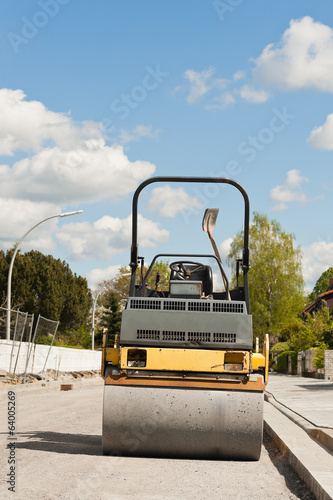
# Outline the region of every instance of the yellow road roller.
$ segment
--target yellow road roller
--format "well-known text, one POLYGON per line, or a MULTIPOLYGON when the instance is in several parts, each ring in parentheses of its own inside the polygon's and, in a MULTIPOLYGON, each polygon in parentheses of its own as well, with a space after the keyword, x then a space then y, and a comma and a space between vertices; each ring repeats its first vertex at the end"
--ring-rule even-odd
POLYGON ((261 355, 258 346, 254 349, 248 285, 249 255, 249 199, 243 187, 233 180, 225 178, 197 177, 153 177, 140 184, 133 196, 132 220, 131 277, 128 297, 122 315, 120 336, 114 347, 108 347, 107 334, 103 340, 102 373, 104 380, 103 429, 102 433, 103 453, 109 455, 206 459, 259 460, 262 446, 264 389, 267 382, 269 341, 266 335, 261 355), (143 267, 138 248, 138 201, 140 193, 147 185, 158 183, 211 183, 226 184, 235 188, 241 193, 244 203, 244 240, 242 257, 237 261, 237 285, 231 289, 212 233, 217 219, 218 209, 205 209, 202 225, 212 244, 213 254, 159 254, 154 257, 146 273, 142 271, 143 267), (162 258, 171 259, 169 289, 163 291, 158 289, 158 273, 154 289, 147 288, 147 279, 153 271, 155 261, 162 258), (222 291, 214 291, 212 267, 207 262, 214 262, 224 286, 222 291), (141 260, 141 274, 137 277, 141 260))

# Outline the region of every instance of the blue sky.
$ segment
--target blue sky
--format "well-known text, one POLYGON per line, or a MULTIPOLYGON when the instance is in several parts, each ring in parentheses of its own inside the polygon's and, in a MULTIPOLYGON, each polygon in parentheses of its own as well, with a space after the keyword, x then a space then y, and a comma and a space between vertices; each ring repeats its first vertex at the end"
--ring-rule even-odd
MULTIPOLYGON (((119 266, 129 263, 131 197, 139 182, 154 175, 230 176, 244 186, 250 196, 251 208, 279 221, 285 231, 293 233, 303 252, 303 271, 307 288, 311 289, 321 273, 333 264, 333 233, 330 222, 332 189, 333 109, 333 7, 331 1, 313 1, 171 0, 167 2, 118 0, 92 2, 84 0, 26 0, 19 2, 2 1, 0 21, 1 82, 0 87, 0 247, 8 250, 36 221, 61 212, 82 209, 84 213, 68 219, 54 219, 44 223, 31 233, 22 246, 23 252, 33 248, 66 260, 74 271, 88 278, 90 285, 113 276, 119 266)), ((149 261, 156 252, 210 252, 209 242, 199 227, 205 206, 221 207, 215 239, 225 257, 232 237, 242 226, 242 199, 232 188, 214 192, 206 187, 178 185, 154 185, 140 198, 140 251, 149 261)))

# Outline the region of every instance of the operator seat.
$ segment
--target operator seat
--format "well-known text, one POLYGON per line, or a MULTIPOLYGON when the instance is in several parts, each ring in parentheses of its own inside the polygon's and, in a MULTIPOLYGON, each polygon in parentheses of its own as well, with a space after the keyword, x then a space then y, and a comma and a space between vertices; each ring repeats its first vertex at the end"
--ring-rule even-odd
MULTIPOLYGON (((207 296, 213 293, 213 285, 212 270, 210 266, 204 266, 204 270, 192 273, 188 278, 188 281, 202 281, 202 292, 207 296)), ((179 273, 177 271, 171 270, 170 275, 170 281, 175 280, 184 281, 184 277, 179 273)), ((198 266, 190 264, 186 264, 186 268, 190 270, 194 269, 198 266)))

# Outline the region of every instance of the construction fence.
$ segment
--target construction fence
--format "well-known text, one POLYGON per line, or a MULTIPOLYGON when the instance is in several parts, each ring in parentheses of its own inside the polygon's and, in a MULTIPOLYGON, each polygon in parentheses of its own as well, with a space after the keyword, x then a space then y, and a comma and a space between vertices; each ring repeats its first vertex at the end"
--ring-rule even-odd
POLYGON ((62 371, 74 371, 99 370, 101 365, 101 352, 53 346, 53 342, 57 331, 59 322, 47 319, 39 316, 33 329, 34 316, 18 311, 11 311, 10 334, 10 340, 6 339, 7 309, 0 307, 0 369, 9 373, 14 378, 15 374, 24 375, 24 382, 27 374, 40 374, 47 370, 62 371), (49 345, 38 344, 42 337, 47 338, 50 343, 49 345))
MULTIPOLYGON (((32 360, 32 368, 31 373, 33 373, 34 358, 33 353, 39 340, 43 337, 50 339, 50 343, 42 371, 45 371, 48 359, 58 327, 59 322, 47 319, 39 315, 33 332, 34 315, 14 310, 10 310, 10 321, 9 340, 12 340, 11 345, 11 351, 8 370, 13 379, 16 373, 24 373, 24 382, 27 374, 30 360, 32 360), (20 365, 21 372, 17 371, 20 358, 24 357, 25 361, 24 371, 20 365), (22 345, 26 345, 24 355, 21 351, 22 345)), ((8 310, 4 308, 0 307, 0 339, 6 339, 7 331, 7 316, 8 310)))

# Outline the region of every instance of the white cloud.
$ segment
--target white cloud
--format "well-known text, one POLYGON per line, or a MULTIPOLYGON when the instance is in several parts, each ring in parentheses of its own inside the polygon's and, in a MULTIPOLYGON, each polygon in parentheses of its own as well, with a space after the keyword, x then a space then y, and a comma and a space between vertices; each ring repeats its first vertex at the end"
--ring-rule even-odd
POLYGON ((256 103, 263 103, 267 101, 270 96, 265 90, 255 89, 253 86, 245 85, 239 90, 239 94, 242 99, 247 102, 256 103))
POLYGON ((320 149, 329 150, 333 150, 333 113, 328 115, 324 124, 318 127, 313 129, 307 141, 309 145, 316 147, 320 149))
POLYGON ((151 124, 150 126, 138 125, 132 130, 134 131, 130 132, 123 130, 120 131, 120 141, 122 144, 126 144, 133 141, 138 141, 142 138, 144 137, 148 138, 157 139, 160 132, 160 130, 153 130, 151 124))
POLYGON ((304 182, 308 181, 308 179, 300 175, 300 170, 294 169, 287 172, 287 177, 285 182, 281 185, 274 187, 270 192, 270 200, 275 203, 272 209, 276 211, 284 210, 288 208, 288 203, 293 202, 305 202, 309 201, 306 194, 302 191, 301 184, 304 182))
POLYGON ((257 103, 262 103, 267 101, 270 96, 266 90, 258 88, 252 85, 246 84, 242 85, 239 90, 236 86, 237 82, 246 79, 246 71, 238 71, 233 76, 232 81, 225 79, 214 78, 215 68, 210 68, 201 72, 197 72, 193 70, 187 70, 184 74, 185 78, 189 80, 190 84, 190 91, 187 97, 187 103, 192 104, 209 94, 209 99, 203 107, 208 110, 216 110, 223 109, 228 106, 235 103, 239 97, 246 102, 257 103), (231 83, 234 87, 226 90, 231 83))
POLYGON ((212 99, 210 103, 205 105, 205 109, 210 110, 216 110, 223 109, 235 103, 237 101, 232 93, 233 92, 225 92, 220 95, 212 99))
MULTIPOLYGON (((131 239, 131 215, 124 219, 116 218, 109 216, 104 216, 92 224, 88 222, 74 223, 65 224, 56 235, 57 242, 65 247, 74 260, 90 259, 110 259, 113 255, 121 252, 125 249, 130 247, 131 239)), ((143 217, 139 213, 138 218, 138 241, 140 246, 147 247, 156 247, 158 243, 168 241, 169 235, 169 231, 160 228, 160 224, 152 221, 143 217)))
MULTIPOLYGON (((232 274, 232 270, 227 263, 227 257, 229 253, 231 248, 231 244, 234 238, 230 237, 223 241, 218 246, 218 248, 224 270, 230 283, 231 278, 232 274)), ((219 269, 216 263, 214 263, 213 268, 214 271, 213 274, 214 291, 219 291, 224 290, 224 286, 222 277, 219 269)))
POLYGON ((221 257, 225 264, 225 261, 231 249, 231 244, 234 239, 235 238, 230 237, 225 240, 220 244, 219 249, 221 257))
POLYGON ((15 151, 32 152, 36 154, 14 162, 12 166, 0 164, 0 174, 2 181, 0 187, 0 197, 23 199, 32 201, 68 204, 82 202, 87 203, 104 199, 118 198, 132 192, 137 186, 138 182, 152 175, 156 166, 146 161, 130 161, 123 151, 123 147, 116 145, 108 146, 102 134, 102 124, 90 122, 76 123, 66 114, 49 112, 41 103, 34 101, 25 101, 24 92, 1 89, 0 94, 0 150, 2 154, 13 155, 15 151))
POLYGON ((258 89, 251 85, 244 84, 240 89, 234 89, 223 93, 211 99, 209 103, 205 105, 205 109, 210 110, 217 109, 223 109, 230 105, 234 104, 239 97, 244 101, 250 103, 264 103, 269 99, 270 95, 269 93, 262 89, 258 89))
MULTIPOLYGON (((333 28, 316 21, 308 16, 291 21, 289 27, 282 35, 280 41, 266 46, 258 58, 252 59, 254 66, 251 80, 248 84, 246 71, 240 70, 235 72, 231 80, 214 78, 215 68, 211 67, 201 72, 190 69, 183 74, 190 83, 190 89, 187 99, 188 103, 192 104, 209 94, 210 100, 205 105, 206 110, 222 109, 240 99, 246 102, 255 103, 264 103, 271 97, 265 88, 278 88, 286 91, 312 88, 327 92, 333 92, 333 28), (214 95, 213 89, 225 90, 230 85, 232 86, 223 95, 214 95), (259 83, 260 87, 254 86, 259 83)), ((325 149, 333 149, 329 144, 325 149)))
POLYGON ((230 105, 235 103, 237 101, 231 92, 227 92, 221 95, 221 100, 223 103, 224 107, 226 107, 230 105))
POLYGON ((91 136, 98 137, 102 137, 102 123, 84 122, 80 124, 74 123, 68 114, 54 112, 47 110, 41 102, 35 101, 25 101, 26 96, 22 90, 0 89, 0 114, 1 118, 0 127, 0 154, 12 156, 15 151, 34 152, 40 151, 46 143, 54 143, 67 150, 74 148, 77 141, 83 140, 91 136))
POLYGON ((90 288, 95 289, 97 284, 102 282, 105 281, 110 280, 116 276, 121 266, 119 265, 113 265, 103 269, 99 268, 97 268, 93 269, 86 274, 88 282, 90 288))
POLYGON ((44 201, 46 200, 64 204, 83 202, 87 203, 99 200, 117 198, 127 194, 135 189, 139 181, 151 176, 155 170, 155 166, 148 162, 142 161, 131 162, 125 154, 121 146, 106 146, 103 139, 92 139, 77 144, 77 148, 70 151, 63 150, 57 146, 50 148, 45 148, 31 158, 26 158, 16 162, 11 168, 3 164, 0 168, 0 174, 2 178, 0 189, 0 196, 9 196, 13 198, 24 198, 32 200, 44 201))
POLYGON ((285 182, 286 185, 289 186, 296 186, 294 187, 301 186, 299 185, 303 182, 307 182, 309 179, 300 175, 300 170, 294 169, 287 172, 287 178, 285 182))
POLYGON ((209 69, 201 72, 197 72, 190 69, 184 72, 184 77, 189 80, 190 84, 190 90, 189 94, 187 98, 187 103, 192 104, 202 97, 208 92, 210 88, 207 83, 208 81, 214 73, 214 68, 209 69))
POLYGON ((283 90, 296 90, 304 88, 314 88, 322 91, 333 92, 333 31, 330 27, 314 21, 311 17, 307 16, 300 19, 292 20, 289 27, 283 34, 280 43, 267 45, 259 57, 255 59, 254 78, 260 84, 279 88, 283 90))
POLYGON ((215 72, 215 68, 210 68, 201 72, 190 69, 185 71, 184 76, 190 83, 190 89, 189 94, 186 99, 189 104, 192 104, 200 99, 205 95, 211 90, 215 88, 220 90, 224 89, 227 85, 227 80, 219 78, 212 78, 215 72))
POLYGON ((156 188, 152 191, 152 195, 146 207, 149 211, 156 211, 161 217, 174 217, 179 213, 186 211, 195 209, 196 210, 202 208, 202 201, 198 198, 191 196, 185 192, 183 188, 173 188, 169 185, 164 185, 166 186, 156 188))
MULTIPOLYGON (((0 198, 0 237, 3 249, 8 249, 21 239, 24 234, 33 226, 40 221, 48 217, 61 213, 61 209, 59 205, 45 202, 36 203, 26 200, 20 200, 5 198, 0 198)), ((52 219, 40 225, 28 235, 21 245, 21 249, 30 249, 34 247, 40 250, 52 250, 54 247, 54 242, 52 238, 52 234, 56 228, 58 219, 52 219)))
POLYGON ((219 78, 214 78, 212 82, 211 87, 219 90, 223 90, 227 87, 228 83, 229 83, 227 79, 219 78))
POLYGON ((304 279, 308 286, 310 286, 312 290, 316 282, 323 272, 327 270, 330 267, 332 267, 333 259, 333 242, 318 241, 313 243, 310 245, 302 248, 303 252, 303 259, 302 263, 303 271, 303 275, 304 279))
POLYGON ((233 76, 233 78, 235 81, 243 79, 246 77, 246 71, 240 70, 236 72, 233 76))
MULTIPOLYGON (((0 164, 0 238, 2 248, 6 249, 12 247, 28 229, 42 219, 61 212, 63 207, 77 206, 82 203, 91 203, 105 199, 116 201, 133 191, 141 181, 151 176, 155 170, 155 165, 145 161, 130 161, 120 145, 107 145, 102 124, 94 122, 74 122, 70 115, 50 111, 40 102, 27 100, 23 90, 0 89, 0 155, 12 157, 11 162, 0 164)), ((109 255, 112 250, 118 251, 123 240, 111 232, 110 237, 104 236, 102 231, 87 222, 71 222, 60 229, 58 239, 78 258, 109 255), (65 231, 69 227, 74 228, 77 238, 70 242, 70 235, 65 231), (79 234, 79 228, 83 231, 88 231, 86 235, 79 234), (101 248, 105 244, 106 252, 101 248), (93 241, 88 241, 91 235, 93 241)), ((42 251, 53 249, 55 244, 52 235, 57 227, 57 219, 52 219, 34 230, 22 244, 22 249, 35 247, 42 251)), ((157 133, 149 127, 139 126, 132 132, 138 136, 153 136, 157 133)), ((156 238, 167 237, 163 229, 156 228, 156 238)), ((157 242, 147 234, 144 242, 153 245, 157 242)), ((143 227, 149 226, 149 221, 144 221, 143 227)))
POLYGON ((141 161, 131 162, 125 154, 122 147, 117 145, 107 146, 103 139, 93 139, 79 142, 74 150, 64 150, 57 146, 52 148, 46 147, 34 156, 15 162, 12 167, 4 165, 0 166, 0 174, 3 180, 0 187, 0 196, 9 196, 13 198, 23 198, 41 201, 47 200, 64 204, 83 202, 87 203, 99 200, 117 198, 127 194, 135 189, 139 181, 151 176, 155 170, 155 166, 149 162, 141 161))

